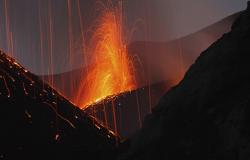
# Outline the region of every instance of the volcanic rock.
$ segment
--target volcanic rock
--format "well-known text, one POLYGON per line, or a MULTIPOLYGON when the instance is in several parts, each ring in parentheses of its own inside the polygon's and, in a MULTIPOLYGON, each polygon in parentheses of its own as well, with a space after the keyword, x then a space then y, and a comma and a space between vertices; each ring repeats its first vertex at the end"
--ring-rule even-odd
POLYGON ((25 69, 13 59, 2 52, 0 52, 0 135, 0 159, 74 159, 82 156, 85 159, 101 159, 105 158, 112 159, 115 155, 116 137, 113 133, 102 126, 95 120, 79 109, 67 100, 47 84, 43 82, 36 76, 25 69))
POLYGON ((250 2, 249 1, 247 10, 243 12, 233 25, 231 31, 223 35, 220 39, 205 50, 187 72, 183 80, 176 86, 163 96, 159 103, 153 111, 153 113, 146 118, 142 128, 135 136, 130 139, 130 143, 128 151, 120 159, 153 160, 157 159, 178 160, 213 160, 217 159, 238 160, 245 160, 250 159, 250 73, 249 71, 250 65, 250 2))

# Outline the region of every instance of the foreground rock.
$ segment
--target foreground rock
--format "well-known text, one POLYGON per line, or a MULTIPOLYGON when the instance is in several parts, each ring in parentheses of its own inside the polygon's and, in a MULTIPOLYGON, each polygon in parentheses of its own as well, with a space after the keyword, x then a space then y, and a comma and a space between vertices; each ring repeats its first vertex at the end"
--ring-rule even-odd
POLYGON ((68 101, 53 89, 37 77, 26 70, 12 58, 1 52, 0 55, 0 135, 0 159, 74 159, 80 157, 84 159, 112 159, 115 155, 116 136, 87 115, 87 114, 79 109, 68 101))
POLYGON ((192 160, 196 159, 203 160, 213 160, 217 159, 236 160, 245 160, 250 159, 250 63, 250 2, 248 8, 236 21, 232 27, 232 31, 226 34, 220 39, 205 51, 201 55, 196 61, 194 65, 190 68, 181 82, 163 97, 157 107, 154 109, 152 114, 147 117, 142 128, 130 141, 129 149, 120 159, 145 159, 152 160, 156 159, 179 160, 192 160))

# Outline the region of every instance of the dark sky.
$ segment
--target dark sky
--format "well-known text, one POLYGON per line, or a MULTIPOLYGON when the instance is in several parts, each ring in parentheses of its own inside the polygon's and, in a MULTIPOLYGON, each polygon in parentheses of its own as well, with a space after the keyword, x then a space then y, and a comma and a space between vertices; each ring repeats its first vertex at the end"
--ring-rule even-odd
MULTIPOLYGON (((51 72, 58 73, 78 68, 83 64, 83 58, 79 48, 79 44, 81 40, 79 24, 79 17, 77 13, 77 0, 71 0, 72 18, 72 50, 74 53, 69 56, 69 25, 67 5, 67 0, 0 0, 0 46, 3 50, 11 52, 13 49, 13 56, 23 65, 36 74, 45 74, 51 72), (12 41, 12 46, 7 47, 7 43, 6 34, 12 41), (9 24, 6 25, 6 14, 7 13, 9 24), (51 19, 49 19, 49 13, 51 9, 51 19), (6 32, 6 26, 8 27, 9 32, 6 32), (49 38, 49 37, 52 37, 52 43, 49 38), (71 57, 71 63, 68 62, 71 57), (7 7, 5 11, 5 3, 7 7), (49 68, 53 68, 52 72, 49 68), (41 50, 41 45, 43 46, 41 50)), ((167 41, 190 34, 199 30, 245 8, 247 0, 124 0, 125 14, 128 32, 132 29, 136 29, 129 40, 167 41)), ((81 15, 83 20, 85 32, 90 28, 98 13, 98 6, 94 0, 80 0, 81 15)))
MULTIPOLYGON (((127 0, 128 6, 128 14, 131 20, 132 18, 139 19, 138 15, 144 18, 148 25, 150 25, 151 31, 151 37, 149 37, 149 40, 160 41, 164 41, 173 39, 187 35, 203 28, 220 20, 225 17, 242 10, 245 8, 248 0, 127 0), (143 8, 145 4, 148 4, 148 15, 145 15, 139 8, 143 8)), ((144 39, 142 36, 140 39, 144 39)))

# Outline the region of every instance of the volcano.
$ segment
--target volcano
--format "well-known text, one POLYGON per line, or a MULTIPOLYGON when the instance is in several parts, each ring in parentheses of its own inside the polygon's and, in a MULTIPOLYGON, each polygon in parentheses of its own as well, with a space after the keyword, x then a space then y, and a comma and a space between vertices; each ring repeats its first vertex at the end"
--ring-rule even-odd
MULTIPOLYGON (((127 45, 128 53, 131 57, 137 56, 141 62, 141 65, 135 60, 135 72, 138 89, 150 84, 149 84, 146 76, 147 68, 151 67, 151 71, 154 73, 150 79, 151 83, 155 84, 159 82, 168 81, 168 82, 172 81, 175 82, 171 85, 175 85, 180 79, 183 76, 175 73, 180 71, 180 63, 172 63, 175 62, 180 62, 178 54, 180 49, 180 41, 183 55, 183 72, 189 68, 190 66, 200 54, 204 50, 221 37, 223 33, 229 32, 232 24, 241 13, 236 13, 221 20, 216 23, 209 26, 199 31, 179 39, 174 40, 166 42, 158 42, 136 41, 132 42, 127 45), (158 64, 158 61, 150 63, 152 59, 156 59, 163 62, 158 64), (174 72, 172 68, 175 68, 174 72)), ((87 76, 87 67, 83 67, 70 71, 56 74, 52 75, 40 75, 41 78, 48 82, 51 76, 54 81, 53 86, 64 95, 69 99, 74 99, 75 94, 70 92, 72 87, 72 90, 77 90, 77 88, 80 84, 81 79, 87 76), (67 82, 71 82, 73 78, 74 86, 68 85, 67 86, 67 82)), ((92 64, 89 68, 93 68, 92 64)))
POLYGON ((0 102, 1 106, 0 119, 1 128, 0 139, 0 157, 4 159, 36 159, 40 158, 47 159, 69 159, 84 156, 85 158, 98 159, 101 157, 112 158, 114 155, 114 150, 118 140, 117 136, 113 132, 106 129, 93 118, 71 103, 55 90, 41 80, 36 76, 25 69, 12 58, 8 56, 1 51, 0 56, 0 102))
MULTIPOLYGON (((133 42, 127 46, 129 55, 132 57, 137 57, 141 64, 136 61, 134 62, 135 68, 135 74, 137 78, 137 89, 111 96, 97 103, 91 104, 91 107, 85 111, 98 119, 109 128, 115 131, 116 127, 117 132, 122 138, 126 138, 132 135, 141 127, 141 123, 147 114, 151 113, 151 109, 159 102, 160 97, 174 85, 178 82, 186 70, 194 61, 199 55, 201 51, 208 47, 212 43, 218 39, 222 34, 229 31, 232 24, 241 13, 236 13, 216 23, 188 36, 175 40, 167 42, 133 42), (181 74, 180 70, 179 58, 179 52, 180 46, 180 41, 183 55, 183 70, 181 74), (146 72, 150 69, 151 74, 149 83, 146 77, 146 72), (116 126, 115 128, 114 117, 116 120, 116 126), (113 103, 115 107, 113 110, 112 108, 113 103), (115 112, 116 117, 112 116, 115 112), (152 61, 152 59, 157 59, 156 61, 152 61)), ((75 95, 70 90, 77 90, 83 78, 87 76, 87 68, 81 68, 80 68, 72 71, 54 75, 45 76, 41 76, 41 78, 48 82, 49 78, 53 77, 54 82, 53 86, 69 99, 73 100, 75 95), (67 82, 72 82, 73 79, 73 85, 67 82)), ((91 64, 88 68, 95 68, 95 64, 91 64)))

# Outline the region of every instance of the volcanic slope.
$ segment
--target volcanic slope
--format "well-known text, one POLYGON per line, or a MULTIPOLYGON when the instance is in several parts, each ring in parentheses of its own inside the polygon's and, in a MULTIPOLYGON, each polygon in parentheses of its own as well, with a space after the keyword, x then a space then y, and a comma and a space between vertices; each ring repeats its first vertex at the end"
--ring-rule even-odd
POLYGON ((36 159, 40 158, 73 159, 79 157, 83 157, 86 159, 91 159, 110 158, 114 157, 116 141, 117 137, 110 131, 101 126, 97 121, 75 106, 62 96, 55 90, 45 83, 41 81, 38 77, 26 70, 13 59, 5 54, 1 50, 0 55, 0 124, 1 128, 0 137, 0 157, 4 159, 36 159))
POLYGON ((188 71, 182 81, 175 87, 165 94, 153 111, 153 113, 146 118, 142 128, 131 140, 130 146, 127 152, 121 159, 134 159, 138 160, 142 159, 146 160, 160 159, 177 160, 181 159, 192 160, 213 160, 217 159, 238 160, 245 160, 250 159, 250 74, 249 70, 250 66, 250 3, 249 1, 247 10, 242 13, 232 26, 231 32, 224 34, 220 39, 205 50, 188 71))

